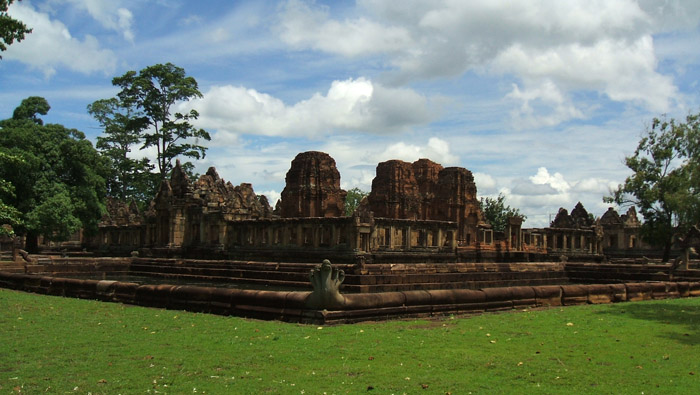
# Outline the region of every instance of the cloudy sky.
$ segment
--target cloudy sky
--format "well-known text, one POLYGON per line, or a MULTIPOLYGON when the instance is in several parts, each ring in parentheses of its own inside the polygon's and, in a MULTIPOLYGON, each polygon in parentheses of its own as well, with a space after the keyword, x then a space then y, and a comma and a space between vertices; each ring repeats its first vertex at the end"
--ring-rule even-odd
POLYGON ((415 160, 426 157, 445 166, 463 166, 475 174, 479 196, 507 195, 507 202, 527 215, 526 227, 545 226, 561 206, 571 211, 577 200, 598 217, 607 209, 601 198, 629 174, 622 160, 631 153, 653 117, 665 114, 676 119, 700 111, 700 2, 695 0, 469 1, 367 0, 347 1, 109 0, 25 0, 12 4, 8 12, 35 30, 25 40, 9 47, 0 60, 0 118, 8 118, 23 98, 34 95, 45 97, 53 108, 44 120, 83 130, 92 141, 102 132, 85 108, 95 100, 116 95, 111 78, 158 63, 172 62, 197 79, 204 98, 181 105, 199 110, 199 124, 213 135, 206 158, 196 163, 199 173, 214 165, 223 178, 235 184, 250 182, 258 193, 265 193, 274 202, 284 186, 284 176, 297 152, 321 150, 334 157, 340 170, 342 187, 369 190, 377 163, 390 159, 415 160))

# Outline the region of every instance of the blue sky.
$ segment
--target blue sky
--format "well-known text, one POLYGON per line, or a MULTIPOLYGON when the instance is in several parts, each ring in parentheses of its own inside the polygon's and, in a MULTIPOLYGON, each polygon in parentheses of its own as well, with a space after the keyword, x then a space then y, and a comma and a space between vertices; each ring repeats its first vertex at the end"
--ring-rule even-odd
MULTIPOLYGON (((415 1, 365 0, 336 2, 308 1, 24 0, 11 5, 9 13, 35 29, 25 40, 9 47, 0 61, 0 118, 8 118, 23 98, 34 95, 45 97, 53 107, 45 120, 81 130, 93 141, 102 131, 85 109, 92 101, 116 95, 111 78, 155 64, 172 62, 197 79, 204 98, 179 105, 181 109, 196 108, 200 113, 198 124, 213 135, 206 158, 195 163, 200 174, 213 165, 223 178, 235 184, 247 182, 274 202, 284 186, 284 177, 295 154, 310 150, 325 151, 334 157, 341 172, 341 187, 369 190, 377 163, 390 159, 415 160, 426 157, 445 166, 463 166, 475 174, 479 196, 507 195, 507 203, 528 215, 525 227, 544 227, 561 206, 570 211, 578 201, 598 217, 607 209, 601 198, 629 174, 622 160, 632 153, 651 118, 664 114, 678 119, 700 111, 700 1, 601 1, 415 1)), ((153 155, 136 149, 134 156, 153 155)))

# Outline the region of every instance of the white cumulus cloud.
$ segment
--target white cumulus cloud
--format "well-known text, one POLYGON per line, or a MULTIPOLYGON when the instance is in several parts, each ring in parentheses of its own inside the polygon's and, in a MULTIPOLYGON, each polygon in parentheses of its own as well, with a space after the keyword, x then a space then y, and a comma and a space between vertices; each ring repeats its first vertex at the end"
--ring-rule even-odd
POLYGON ((116 58, 112 51, 100 48, 100 44, 94 36, 86 35, 83 40, 73 37, 67 27, 61 22, 50 18, 48 14, 38 12, 28 5, 21 3, 16 3, 8 10, 11 16, 20 20, 33 29, 33 33, 26 35, 24 40, 9 47, 3 59, 20 61, 42 71, 45 76, 49 77, 55 74, 57 66, 83 73, 101 72, 108 75, 114 72, 116 65, 116 58))
POLYGON ((69 5, 79 10, 85 11, 94 19, 100 23, 103 27, 120 33, 127 41, 132 42, 134 39, 134 34, 132 29, 133 21, 133 13, 125 7, 121 6, 122 1, 116 0, 105 1, 103 0, 52 0, 51 3, 56 3, 58 7, 63 7, 69 5))
POLYGON ((431 137, 426 144, 422 146, 414 144, 409 144, 402 141, 389 145, 385 150, 374 157, 378 162, 394 159, 398 159, 410 162, 423 158, 427 158, 444 166, 449 166, 458 163, 459 158, 450 152, 450 146, 448 142, 436 137, 431 137))
POLYGON ((392 69, 387 79, 398 85, 418 80, 457 76, 470 72, 512 76, 525 87, 512 90, 509 98, 516 99, 515 121, 525 127, 552 125, 589 115, 573 99, 573 93, 580 91, 597 92, 614 101, 629 102, 655 112, 666 112, 682 101, 672 78, 660 73, 653 35, 673 31, 690 31, 698 26, 700 15, 698 1, 668 1, 664 2, 621 0, 599 1, 571 1, 547 0, 535 2, 489 1, 417 1, 361 0, 354 11, 336 16, 326 7, 298 0, 290 0, 280 11, 280 37, 294 49, 311 49, 348 57, 381 56, 392 69), (538 99, 539 106, 531 106, 538 99))
POLYGON ((290 105, 271 95, 242 87, 230 86, 215 86, 205 93, 202 99, 193 100, 183 106, 195 108, 201 115, 197 126, 218 130, 223 133, 235 133, 274 136, 295 136, 312 137, 330 134, 335 130, 356 131, 383 134, 399 131, 415 125, 424 124, 431 120, 427 99, 410 89, 384 87, 364 78, 359 78, 333 82, 326 94, 316 93, 309 98, 290 105))

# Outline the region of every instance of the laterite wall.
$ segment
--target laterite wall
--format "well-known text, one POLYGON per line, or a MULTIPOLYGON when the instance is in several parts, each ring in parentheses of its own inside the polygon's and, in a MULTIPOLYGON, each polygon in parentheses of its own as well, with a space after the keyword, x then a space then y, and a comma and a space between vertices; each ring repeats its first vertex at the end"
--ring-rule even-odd
POLYGON ((310 292, 245 290, 208 287, 165 285, 141 285, 134 283, 103 280, 85 280, 16 273, 0 272, 0 287, 43 294, 72 297, 147 306, 247 317, 319 324, 340 323, 403 317, 422 317, 449 314, 466 314, 540 306, 561 306, 700 296, 700 281, 670 281, 608 284, 521 286, 477 289, 427 290, 354 294, 347 294, 342 308, 330 311, 305 309, 305 303, 310 292))

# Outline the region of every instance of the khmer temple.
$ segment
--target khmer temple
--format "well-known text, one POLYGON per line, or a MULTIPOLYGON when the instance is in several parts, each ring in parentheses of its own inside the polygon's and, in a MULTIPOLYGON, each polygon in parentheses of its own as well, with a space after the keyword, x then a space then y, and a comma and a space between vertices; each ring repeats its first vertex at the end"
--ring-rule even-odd
POLYGON ((347 216, 346 193, 340 186, 340 174, 332 157, 323 152, 303 152, 295 157, 285 178, 286 184, 273 210, 266 197, 256 194, 251 184, 234 185, 222 179, 213 167, 195 180, 190 180, 178 162, 144 213, 134 204, 109 200, 96 237, 85 239, 80 235, 58 248, 82 247, 60 257, 53 254, 30 255, 12 245, 13 259, 0 270, 0 287, 26 291, 156 307, 318 324, 343 323, 399 317, 420 317, 551 306, 643 300, 673 297, 700 296, 700 285, 695 252, 700 244, 700 230, 695 226, 678 240, 673 263, 662 263, 658 251, 641 242, 640 223, 634 208, 621 215, 611 209, 596 219, 579 202, 570 212, 562 207, 547 228, 522 228, 522 217, 509 217, 504 230, 495 231, 482 213, 472 172, 460 167, 444 167, 425 158, 412 163, 395 160, 378 163, 370 194, 347 216))
POLYGON ((345 191, 340 188, 340 175, 334 159, 327 153, 312 151, 298 154, 293 160, 285 178, 286 184, 274 211, 265 196, 255 194, 251 184, 234 185, 221 179, 213 167, 196 180, 190 181, 178 162, 146 211, 141 214, 135 205, 110 201, 98 235, 87 246, 95 252, 107 255, 126 255, 135 251, 145 256, 186 257, 275 261, 311 261, 328 258, 338 262, 400 262, 541 261, 562 259, 599 260, 603 255, 626 256, 644 255, 649 249, 639 237, 640 223, 633 208, 621 216, 611 209, 597 220, 579 203, 569 214, 563 207, 548 228, 522 229, 522 218, 510 218, 505 232, 494 232, 481 211, 473 175, 469 170, 459 167, 444 167, 425 158, 411 163, 399 160, 390 160, 378 164, 370 192, 351 216, 345 215, 345 191))

